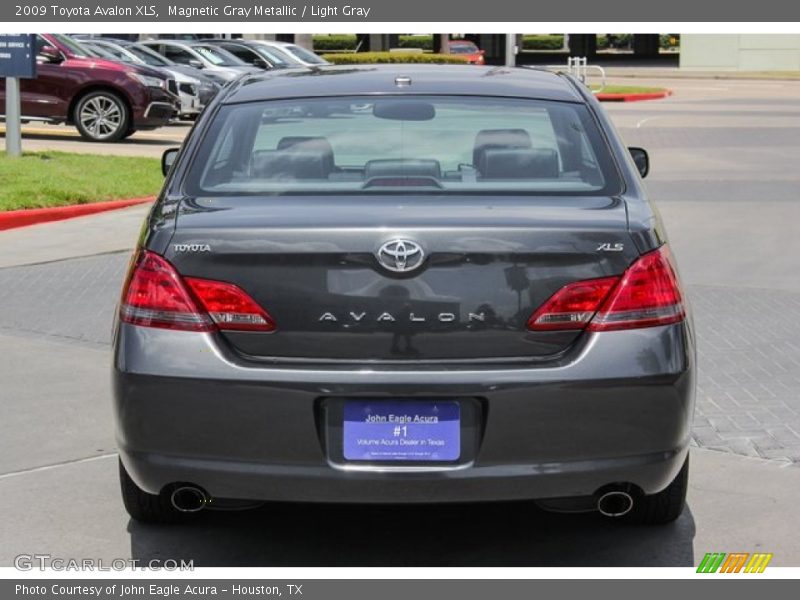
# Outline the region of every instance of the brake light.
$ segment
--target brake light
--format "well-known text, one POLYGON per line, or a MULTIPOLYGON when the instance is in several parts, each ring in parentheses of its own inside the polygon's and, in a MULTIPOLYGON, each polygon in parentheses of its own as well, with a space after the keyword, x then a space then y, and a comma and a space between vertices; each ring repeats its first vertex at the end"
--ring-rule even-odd
POLYGON ((244 290, 233 284, 217 281, 187 277, 185 281, 207 313, 219 328, 225 330, 252 331, 270 332, 276 329, 274 321, 244 290))
POLYGON ((132 267, 123 292, 120 310, 120 319, 125 322, 141 326, 196 331, 210 331, 213 327, 211 320, 199 310, 177 272, 171 264, 159 255, 146 251, 140 251, 134 257, 132 267))
POLYGON ((642 256, 630 266, 622 276, 581 281, 569 284, 560 289, 533 314, 527 323, 530 330, 576 330, 585 328, 591 331, 606 331, 649 327, 679 322, 685 318, 685 312, 680 285, 668 249, 663 247, 642 256))
POLYGON ((588 327, 589 331, 605 331, 649 327, 679 322, 685 318, 685 310, 680 285, 670 253, 665 245, 658 249, 642 256, 625 272, 617 287, 603 304, 588 327))
POLYGON ((559 290, 534 313, 528 321, 528 328, 535 331, 550 330, 566 330, 583 329, 592 318, 600 305, 620 278, 615 276, 606 278, 580 281, 566 285, 559 290))
POLYGON ((169 262, 159 255, 143 250, 135 255, 130 273, 124 288, 120 310, 120 319, 124 322, 141 326, 190 331, 234 330, 273 331, 276 325, 269 315, 239 287, 228 283, 195 278, 183 279, 169 262))

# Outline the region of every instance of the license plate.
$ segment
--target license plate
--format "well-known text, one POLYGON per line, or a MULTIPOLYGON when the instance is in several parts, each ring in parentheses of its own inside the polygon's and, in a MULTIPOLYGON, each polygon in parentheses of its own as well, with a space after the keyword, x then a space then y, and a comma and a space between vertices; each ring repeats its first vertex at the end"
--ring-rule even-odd
POLYGON ((455 461, 460 457, 461 447, 460 405, 454 401, 371 401, 351 400, 344 403, 343 443, 344 459, 354 461, 455 461))

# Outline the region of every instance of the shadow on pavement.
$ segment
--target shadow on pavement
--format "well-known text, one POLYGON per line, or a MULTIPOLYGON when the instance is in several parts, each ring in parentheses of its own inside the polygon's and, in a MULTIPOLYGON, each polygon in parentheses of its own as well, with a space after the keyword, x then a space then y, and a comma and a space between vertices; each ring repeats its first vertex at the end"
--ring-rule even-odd
POLYGON ((529 502, 506 503, 435 506, 339 506, 304 504, 271 504, 256 510, 236 512, 204 512, 192 525, 152 526, 129 521, 132 557, 144 562, 154 559, 193 560, 195 566, 647 566, 694 566, 693 542, 696 524, 689 508, 676 523, 661 527, 627 527, 592 514, 548 514, 529 502))

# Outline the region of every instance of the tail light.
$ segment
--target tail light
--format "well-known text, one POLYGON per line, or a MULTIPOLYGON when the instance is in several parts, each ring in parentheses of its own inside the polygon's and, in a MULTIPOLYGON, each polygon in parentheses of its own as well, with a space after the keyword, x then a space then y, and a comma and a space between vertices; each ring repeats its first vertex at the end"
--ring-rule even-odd
POLYGON ((124 322, 142 326, 191 331, 236 330, 259 331, 273 331, 276 327, 272 318, 245 292, 239 287, 229 283, 196 278, 183 279, 167 260, 149 251, 141 251, 136 254, 123 292, 119 318, 124 322))
POLYGON ((236 285, 224 282, 195 278, 186 278, 187 283, 213 321, 220 329, 227 330, 254 331, 272 331, 276 328, 273 320, 249 295, 236 285))
POLYGON ((551 330, 587 329, 591 331, 606 331, 649 327, 679 322, 686 316, 680 286, 668 248, 663 247, 642 256, 630 266, 622 276, 575 282, 560 289, 533 314, 528 322, 528 328, 535 331, 551 330))
POLYGON ((618 281, 619 277, 606 278, 580 281, 566 285, 557 292, 532 315, 528 322, 528 328, 532 330, 560 330, 583 329, 595 314, 600 304, 618 281))

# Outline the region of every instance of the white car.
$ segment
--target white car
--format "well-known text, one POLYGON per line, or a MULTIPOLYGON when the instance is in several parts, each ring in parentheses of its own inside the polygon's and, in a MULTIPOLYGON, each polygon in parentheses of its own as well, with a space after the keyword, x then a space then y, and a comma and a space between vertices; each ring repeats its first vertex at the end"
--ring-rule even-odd
POLYGON ((268 47, 274 52, 276 52, 283 56, 287 57, 289 61, 307 67, 316 67, 332 64, 313 52, 296 44, 285 42, 266 40, 248 40, 248 43, 256 43, 268 47))

